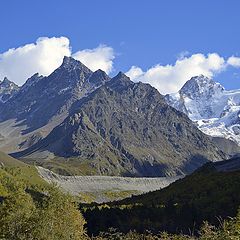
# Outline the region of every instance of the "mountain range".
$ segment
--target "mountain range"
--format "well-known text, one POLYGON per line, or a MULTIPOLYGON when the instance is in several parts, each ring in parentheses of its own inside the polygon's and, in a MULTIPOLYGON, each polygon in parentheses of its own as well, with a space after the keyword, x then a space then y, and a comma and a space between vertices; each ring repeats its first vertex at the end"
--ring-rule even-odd
MULTIPOLYGON (((93 72, 80 62, 70 57, 65 57, 61 66, 48 76, 34 75, 27 80, 25 84, 12 92, 6 101, 0 104, 0 150, 10 154, 26 162, 40 165, 62 174, 109 175, 134 176, 173 176, 190 173, 207 161, 216 161, 228 158, 229 150, 221 146, 229 144, 231 149, 236 147, 232 142, 219 137, 218 141, 205 134, 189 119, 187 109, 174 96, 163 96, 154 88, 148 84, 132 82, 124 73, 120 72, 112 79, 104 72, 100 70, 93 72)), ((223 91, 220 85, 213 84, 213 91, 223 91)), ((193 88, 194 87, 184 87, 198 93, 193 88)))

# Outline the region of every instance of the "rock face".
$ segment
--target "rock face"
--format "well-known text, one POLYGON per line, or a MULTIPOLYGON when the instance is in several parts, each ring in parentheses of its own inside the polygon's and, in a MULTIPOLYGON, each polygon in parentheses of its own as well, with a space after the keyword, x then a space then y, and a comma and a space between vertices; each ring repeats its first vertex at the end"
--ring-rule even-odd
POLYGON ((16 84, 12 82, 5 77, 3 81, 0 81, 0 100, 3 104, 4 103, 8 100, 14 95, 18 92, 19 88, 16 84))
MULTIPOLYGON (((186 115, 176 110, 167 104, 163 96, 154 88, 148 84, 138 83, 134 83, 126 76, 121 72, 116 76, 83 98, 79 99, 72 104, 69 110, 69 114, 62 123, 57 126, 44 138, 40 140, 29 148, 19 153, 15 156, 35 159, 43 153, 65 159, 71 159, 79 169, 88 168, 94 169, 94 174, 100 175, 145 176, 173 176, 181 174, 190 173, 209 159, 214 160, 220 160, 226 156, 216 146, 209 137, 202 133, 191 121, 186 115)), ((106 75, 99 71, 96 75, 106 75)))
POLYGON ((236 90, 228 91, 224 89, 221 85, 213 80, 203 76, 197 76, 199 77, 194 77, 187 82, 178 93, 165 96, 166 101, 173 107, 189 116, 190 119, 194 121, 201 131, 209 135, 217 137, 224 137, 234 141, 238 144, 240 144, 240 120, 239 116, 240 110, 240 90, 236 90))

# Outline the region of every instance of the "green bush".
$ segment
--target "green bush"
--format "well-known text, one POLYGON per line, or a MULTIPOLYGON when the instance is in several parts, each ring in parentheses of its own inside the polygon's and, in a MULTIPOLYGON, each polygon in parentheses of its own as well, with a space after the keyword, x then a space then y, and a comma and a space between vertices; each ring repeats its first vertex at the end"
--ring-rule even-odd
POLYGON ((27 183, 0 169, 0 240, 29 240, 33 239, 44 240, 71 240, 69 239, 80 240, 87 239, 84 227, 85 221, 71 197, 62 193, 56 187, 52 186, 42 188, 39 186, 32 186, 27 183))

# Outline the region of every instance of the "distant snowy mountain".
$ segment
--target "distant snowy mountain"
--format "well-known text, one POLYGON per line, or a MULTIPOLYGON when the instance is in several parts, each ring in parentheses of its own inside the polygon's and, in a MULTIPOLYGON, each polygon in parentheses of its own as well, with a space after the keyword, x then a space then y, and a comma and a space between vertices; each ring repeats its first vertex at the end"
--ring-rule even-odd
POLYGON ((225 90, 223 86, 211 79, 202 75, 191 78, 189 81, 188 80, 178 93, 167 95, 166 94, 165 98, 170 105, 188 115, 189 118, 194 121, 199 128, 201 130, 205 133, 212 136, 224 137, 232 140, 236 142, 240 145, 240 90, 235 90, 229 91, 225 90))

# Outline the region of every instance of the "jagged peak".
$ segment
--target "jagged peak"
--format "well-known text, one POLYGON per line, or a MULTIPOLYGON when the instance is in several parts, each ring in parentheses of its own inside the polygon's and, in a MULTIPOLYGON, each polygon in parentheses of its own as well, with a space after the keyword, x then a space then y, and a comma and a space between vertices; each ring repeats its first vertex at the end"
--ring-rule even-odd
POLYGON ((36 73, 34 74, 28 79, 33 78, 38 78, 43 76, 38 73, 36 73))
POLYGON ((33 79, 36 78, 34 79, 39 78, 43 78, 43 75, 38 74, 40 73, 36 73, 32 75, 29 79, 33 79))
POLYGON ((126 88, 130 85, 134 84, 130 79, 130 78, 126 76, 123 72, 120 71, 118 74, 109 81, 108 86, 109 86, 113 89, 121 91, 122 90, 126 88))
POLYGON ((91 74, 90 79, 89 77, 89 82, 93 84, 97 87, 98 87, 107 82, 112 79, 103 71, 104 70, 99 69, 97 70, 91 74))
POLYGON ((11 81, 6 77, 5 76, 2 82, 3 84, 3 82, 7 83, 11 83, 11 81))
POLYGON ((103 70, 99 69, 94 72, 92 74, 89 80, 91 82, 96 82, 96 81, 98 82, 104 80, 102 81, 107 81, 111 79, 103 70))
POLYGON ((221 86, 221 84, 215 81, 211 78, 201 74, 202 75, 192 77, 189 81, 186 82, 187 85, 187 83, 189 84, 194 83, 194 82, 198 84, 198 85, 203 87, 207 85, 215 85, 221 87, 223 90, 224 88, 225 87, 221 86))
POLYGON ((119 82, 126 83, 130 83, 132 82, 129 77, 124 74, 124 73, 120 71, 116 76, 112 78, 111 82, 115 82, 116 84, 116 82, 121 83, 119 82))
POLYGON ((23 86, 28 86, 32 85, 37 82, 44 77, 38 73, 33 74, 30 78, 29 77, 23 86))
POLYGON ((199 84, 210 83, 215 83, 212 79, 206 76, 201 74, 201 75, 194 76, 190 78, 191 79, 187 81, 186 84, 191 84, 195 83, 199 84))
POLYGON ((64 68, 69 70, 73 70, 77 68, 90 72, 92 71, 86 66, 78 60, 77 60, 72 57, 70 57, 64 56, 62 64, 60 67, 60 68, 64 68))
POLYGON ((112 79, 122 79, 122 78, 130 81, 130 78, 127 76, 121 71, 112 79))
POLYGON ((33 81, 37 79, 43 78, 43 75, 38 74, 40 73, 36 73, 34 74, 29 78, 27 79, 27 83, 29 81, 33 81))
POLYGON ((207 76, 202 74, 198 75, 191 77, 190 81, 191 79, 194 80, 194 79, 197 80, 195 79, 200 80, 210 80, 212 79, 207 76))
POLYGON ((99 69, 95 71, 95 73, 94 71, 92 75, 99 76, 108 76, 103 70, 99 69))
POLYGON ((107 75, 103 70, 99 69, 94 72, 92 73, 95 74, 102 74, 107 75))
POLYGON ((117 83, 121 84, 119 83, 125 83, 123 84, 127 83, 127 84, 132 82, 129 77, 124 74, 124 73, 120 71, 116 76, 112 78, 111 82, 117 83))
POLYGON ((18 86, 18 85, 11 81, 6 77, 4 77, 3 81, 0 81, 0 86, 3 87, 8 87, 12 86, 17 88, 18 86))
POLYGON ((78 64, 81 62, 71 57, 65 56, 64 55, 63 62, 62 64, 64 65, 73 64, 78 64))

